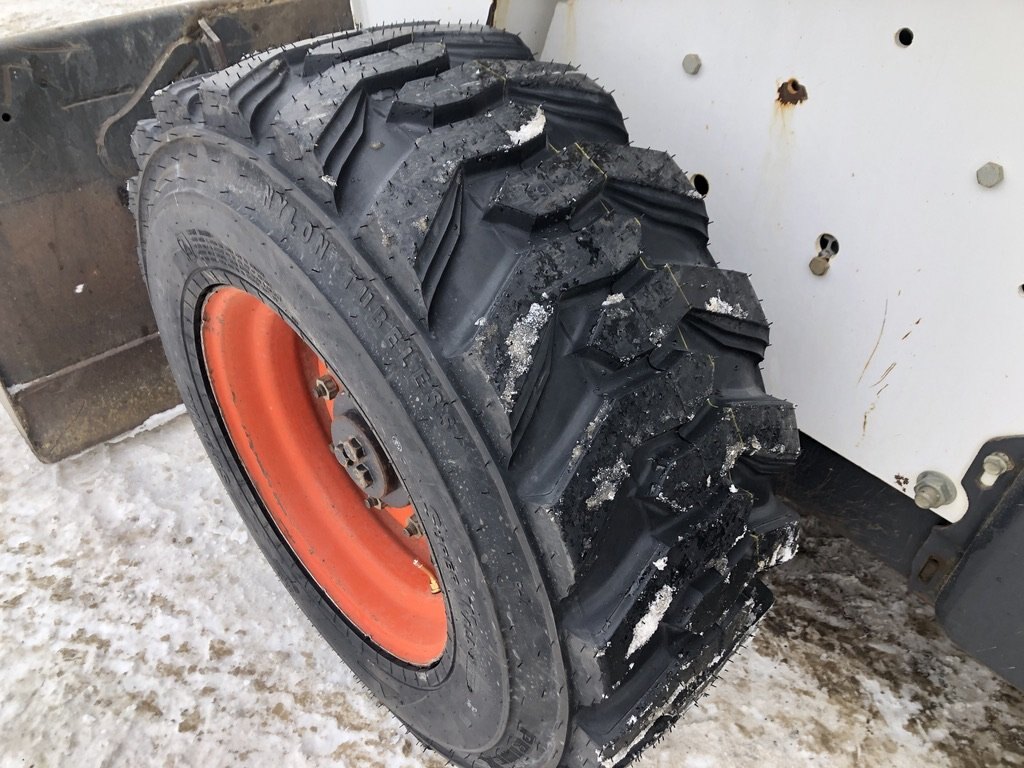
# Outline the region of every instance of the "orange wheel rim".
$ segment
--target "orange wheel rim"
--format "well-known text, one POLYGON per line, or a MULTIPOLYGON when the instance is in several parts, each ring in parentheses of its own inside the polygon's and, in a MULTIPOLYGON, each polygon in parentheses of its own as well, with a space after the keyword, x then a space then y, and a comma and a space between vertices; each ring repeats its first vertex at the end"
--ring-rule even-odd
POLYGON ((329 371, 323 361, 275 310, 244 290, 223 285, 211 292, 203 305, 201 339, 206 370, 221 417, 236 453, 273 524, 312 579, 335 606, 367 638, 396 659, 418 666, 430 665, 442 655, 447 639, 446 611, 426 536, 407 533, 414 507, 372 509, 367 506, 367 497, 338 461, 332 448, 330 402, 314 394, 315 379, 329 371))

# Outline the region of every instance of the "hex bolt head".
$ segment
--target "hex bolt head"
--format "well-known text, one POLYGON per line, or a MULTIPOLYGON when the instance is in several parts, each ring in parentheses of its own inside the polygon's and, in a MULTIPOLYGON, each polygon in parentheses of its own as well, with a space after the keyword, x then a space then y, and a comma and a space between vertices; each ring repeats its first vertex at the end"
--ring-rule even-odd
POLYGON ((1014 463, 1007 454, 1000 452, 994 452, 989 454, 983 459, 982 466, 983 473, 979 479, 980 484, 985 488, 991 488, 1000 477, 1014 468, 1014 463))
POLYGON ((927 485, 915 488, 915 502, 918 507, 924 509, 932 509, 941 505, 941 494, 936 488, 927 485))
POLYGON ((695 75, 700 71, 702 64, 700 56, 694 53, 690 53, 683 57, 682 65, 685 72, 690 75, 695 75))
POLYGON ((808 266, 812 273, 817 276, 822 276, 826 274, 830 266, 830 260, 826 255, 819 254, 811 259, 808 266))
POLYGON ((934 509, 951 503, 957 496, 956 485, 946 476, 940 473, 932 471, 925 471, 919 475, 914 487, 914 501, 919 508, 926 509, 934 509))
POLYGON ((992 162, 987 162, 977 170, 976 174, 977 182, 982 186, 988 188, 994 187, 1004 180, 1004 169, 1000 164, 992 162))
POLYGON ((986 473, 998 476, 1003 474, 1011 470, 1013 466, 1011 459, 1004 453, 1000 452, 995 452, 986 456, 983 461, 983 469, 986 473))
POLYGON ((331 400, 340 392, 340 388, 335 378, 328 373, 317 378, 314 383, 314 393, 318 398, 331 400))

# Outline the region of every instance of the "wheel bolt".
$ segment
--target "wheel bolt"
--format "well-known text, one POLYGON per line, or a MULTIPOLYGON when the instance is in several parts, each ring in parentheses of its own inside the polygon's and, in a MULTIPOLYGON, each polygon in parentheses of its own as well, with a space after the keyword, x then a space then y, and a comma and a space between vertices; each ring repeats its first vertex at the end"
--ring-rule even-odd
POLYGON ((337 396, 340 390, 338 383, 331 374, 326 374, 317 378, 314 383, 314 393, 318 398, 330 400, 337 396))
POLYGON ((955 484, 946 476, 940 473, 932 471, 925 471, 918 476, 914 489, 914 501, 919 508, 926 509, 934 509, 951 503, 956 499, 957 493, 955 484))
POLYGON ((987 488, 992 487, 999 478, 1014 468, 1013 462, 1007 454, 1000 452, 995 452, 984 457, 982 467, 983 473, 980 479, 981 484, 987 488))

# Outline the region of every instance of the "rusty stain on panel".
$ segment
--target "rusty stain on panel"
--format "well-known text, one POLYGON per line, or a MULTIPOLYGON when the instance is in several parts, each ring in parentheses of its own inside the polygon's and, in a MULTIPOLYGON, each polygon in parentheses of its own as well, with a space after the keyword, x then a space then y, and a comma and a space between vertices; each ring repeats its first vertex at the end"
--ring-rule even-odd
POLYGON ((887 319, 888 303, 888 299, 886 299, 884 309, 882 321, 879 333, 874 346, 866 362, 865 363, 860 376, 857 382, 859 386, 878 349, 883 336, 887 319))
POLYGON ((790 78, 779 85, 777 92, 777 99, 778 103, 784 106, 792 106, 806 101, 808 97, 808 93, 806 87, 795 78, 790 78))
POLYGON ((898 362, 892 362, 877 381, 871 385, 872 388, 880 385, 886 378, 895 368, 898 362))

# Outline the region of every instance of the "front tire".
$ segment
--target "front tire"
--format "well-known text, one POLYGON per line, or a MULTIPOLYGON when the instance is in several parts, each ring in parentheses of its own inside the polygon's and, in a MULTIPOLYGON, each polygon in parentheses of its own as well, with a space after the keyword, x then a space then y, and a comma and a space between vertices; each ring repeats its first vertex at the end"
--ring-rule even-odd
POLYGON ((799 448, 791 405, 765 395, 758 368, 767 341, 767 324, 745 275, 718 269, 708 253, 703 200, 667 155, 628 147, 621 117, 608 93, 569 67, 534 62, 516 37, 492 30, 420 24, 336 35, 261 54, 219 73, 180 82, 154 98, 157 119, 141 123, 133 140, 142 171, 134 186, 142 265, 169 361, 204 444, 259 546, 314 624, 373 692, 423 739, 460 764, 499 766, 624 764, 660 734, 701 691, 771 603, 757 574, 792 548, 796 521, 772 497, 766 475, 794 460, 799 448), (342 384, 377 462, 364 483, 341 453, 332 422, 298 391, 253 386, 286 369, 333 376, 342 384), (231 316, 244 329, 218 350, 219 296, 232 295, 273 324, 307 365, 287 351, 262 361, 243 313, 231 316), (399 504, 337 505, 349 479, 365 490, 384 471, 396 478, 387 492, 410 501, 409 531, 372 517, 399 504), (319 478, 348 471, 312 506, 292 476, 305 471, 301 439, 282 468, 278 438, 256 439, 264 421, 287 437, 291 417, 319 478), (325 543, 338 530, 367 526, 363 513, 382 525, 381 561, 345 571, 350 558, 325 543), (409 577, 391 586, 423 602, 417 621, 388 610, 396 625, 380 618, 388 595, 367 591, 391 570, 409 577), (255 354, 225 363, 246 342, 255 354))

